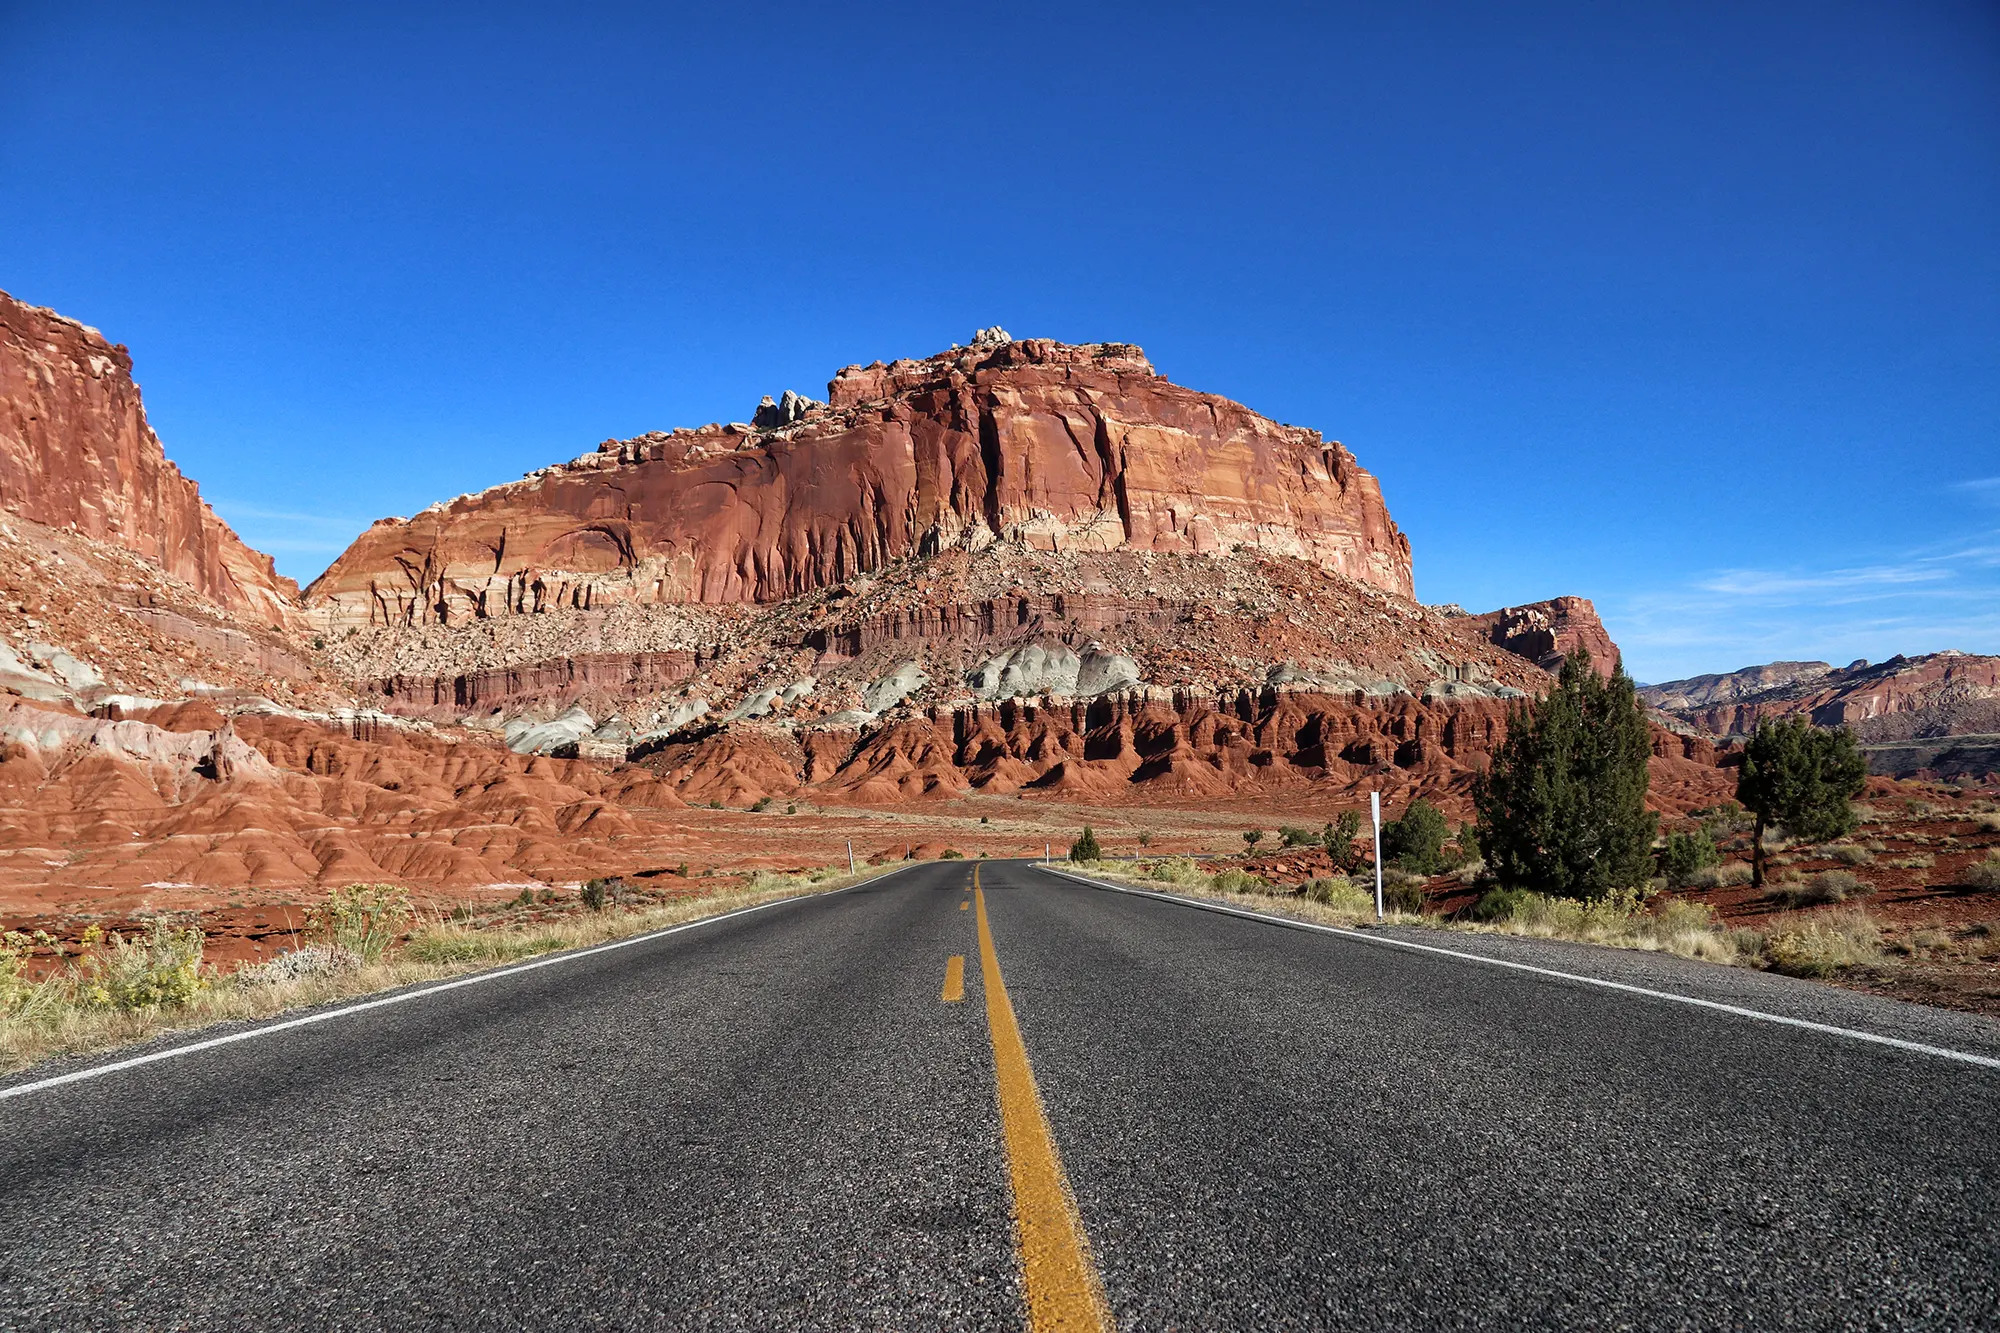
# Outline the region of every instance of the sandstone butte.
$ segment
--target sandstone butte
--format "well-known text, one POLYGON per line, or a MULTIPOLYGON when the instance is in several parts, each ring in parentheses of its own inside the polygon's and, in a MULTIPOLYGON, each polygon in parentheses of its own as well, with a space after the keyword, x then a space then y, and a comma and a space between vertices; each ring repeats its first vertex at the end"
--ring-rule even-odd
POLYGON ((249 548, 203 501, 195 484, 170 462, 147 420, 126 347, 109 343, 97 330, 0 292, 0 508, 43 526, 75 531, 139 554, 239 616, 263 626, 283 625, 296 617, 297 585, 277 574, 271 557, 249 548))
POLYGON ((774 430, 728 424, 609 442, 573 462, 370 529, 308 589, 306 600, 328 625, 441 623, 615 603, 773 603, 849 579, 905 557, 1008 541, 1044 551, 1209 554, 1240 547, 1292 558, 1407 599, 1413 592, 1409 544, 1391 520, 1377 484, 1346 449, 1310 430, 1279 425, 1229 400, 1179 387, 1157 374, 1136 346, 1025 340, 840 371, 829 386, 829 402, 774 430))
MULTIPOLYGON (((1392 809, 1421 793, 1462 814, 1469 782, 1502 732, 1512 700, 1548 687, 1547 667, 1580 646, 1605 670, 1617 652, 1588 601, 1568 597, 1474 617, 1412 599, 1411 554, 1374 481, 1342 446, 1160 378, 1136 347, 988 338, 934 357, 841 370, 822 404, 789 395, 750 422, 644 435, 366 532, 301 598, 208 511, 147 426, 124 350, 49 312, 8 304, 0 378, 0 913, 154 909, 381 878, 455 895, 718 862, 808 864, 839 837, 874 855, 921 845, 1021 853, 1090 816, 1160 829, 1157 845, 1207 846, 1208 830, 1322 820, 1383 790, 1392 809), (783 824, 744 809, 765 797, 811 806, 783 824), (529 723, 554 737, 539 753, 515 752, 529 723)), ((1733 785, 1713 742, 1656 727, 1654 803, 1671 812, 1722 800, 1733 785)))

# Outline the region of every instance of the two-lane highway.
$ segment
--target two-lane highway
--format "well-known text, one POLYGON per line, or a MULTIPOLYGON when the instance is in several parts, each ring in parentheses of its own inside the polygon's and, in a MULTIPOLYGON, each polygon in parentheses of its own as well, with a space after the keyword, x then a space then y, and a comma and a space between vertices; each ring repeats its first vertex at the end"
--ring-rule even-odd
POLYGON ((1090 887, 1009 864, 946 863, 532 971, 0 1100, 0 1327, 980 1329, 1114 1324, 1131 1329, 1410 1327, 1979 1327, 2000 1324, 2000 1070, 1449 958, 1410 953, 1090 887))

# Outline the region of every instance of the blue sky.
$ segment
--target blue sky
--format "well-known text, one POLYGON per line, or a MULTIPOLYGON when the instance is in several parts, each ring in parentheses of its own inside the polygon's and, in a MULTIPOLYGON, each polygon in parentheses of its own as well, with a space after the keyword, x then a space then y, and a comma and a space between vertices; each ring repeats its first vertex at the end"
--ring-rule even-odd
POLYGON ((640 431, 746 416, 763 392, 818 391, 841 364, 932 352, 996 322, 1018 335, 1140 342, 1163 373, 1345 441, 1376 475, 1415 549, 1419 596, 1483 609, 1570 592, 1594 597, 1638 677, 1653 680, 1771 660, 2000 648, 2000 14, 1990 3, 1565 5, 1083 6, 58 6, 0 2, 0 287, 93 324, 132 347, 154 426, 223 515, 304 581, 364 526, 640 431))

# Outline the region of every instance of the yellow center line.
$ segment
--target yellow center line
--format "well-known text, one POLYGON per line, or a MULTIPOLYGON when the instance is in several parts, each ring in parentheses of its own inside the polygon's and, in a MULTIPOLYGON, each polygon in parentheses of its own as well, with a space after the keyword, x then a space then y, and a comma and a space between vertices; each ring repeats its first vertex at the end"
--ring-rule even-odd
POLYGON ((964 988, 964 955, 953 955, 948 958, 941 998, 944 1002, 959 1002, 963 1000, 964 988))
POLYGON ((1080 1216, 1048 1124, 1022 1037, 1004 984, 982 893, 975 881, 974 896, 984 992, 992 1041, 1003 1133, 1009 1161, 1016 1236, 1020 1254, 1030 1333, 1079 1330, 1104 1333, 1113 1328, 1100 1278, 1091 1259, 1080 1216))

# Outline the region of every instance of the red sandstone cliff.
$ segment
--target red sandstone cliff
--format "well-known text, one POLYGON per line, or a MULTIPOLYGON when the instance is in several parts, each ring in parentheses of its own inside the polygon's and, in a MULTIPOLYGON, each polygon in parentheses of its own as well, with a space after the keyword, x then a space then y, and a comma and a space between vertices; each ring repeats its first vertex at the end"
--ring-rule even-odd
POLYGON ((370 529, 306 591, 306 601, 330 625, 457 623, 474 618, 620 603, 695 604, 770 603, 826 586, 903 557, 1009 541, 1048 552, 1212 553, 1240 546, 1285 555, 1407 598, 1412 590, 1409 544, 1390 519, 1375 479, 1343 448, 1312 431, 1279 425, 1227 399, 1182 388, 1157 375, 1135 346, 1072 346, 1032 339, 841 371, 830 385, 830 401, 787 423, 774 411, 763 428, 727 424, 611 442, 573 462, 370 529))
MULTIPOLYGON (((1801 715, 1822 727, 1848 727, 1864 742, 1883 743, 1913 739, 2000 733, 2000 657, 1944 652, 1912 658, 1899 656, 1872 666, 1865 663, 1803 675, 1768 688, 1713 703, 1678 707, 1663 703, 1664 709, 1711 735, 1748 736, 1762 720, 1801 715)), ((1681 698, 1686 681, 1650 687, 1646 694, 1681 698)))
POLYGON ((1585 649, 1598 673, 1609 676, 1621 657, 1590 600, 1572 595, 1461 618, 1453 623, 1460 631, 1521 656, 1554 673, 1566 657, 1579 648, 1585 649))
POLYGON ((276 574, 271 558, 250 548, 204 503, 194 482, 179 472, 148 425, 126 347, 111 344, 96 330, 0 292, 0 508, 51 528, 70 529, 133 551, 199 590, 229 611, 269 627, 283 625, 295 614, 296 585, 276 574))

